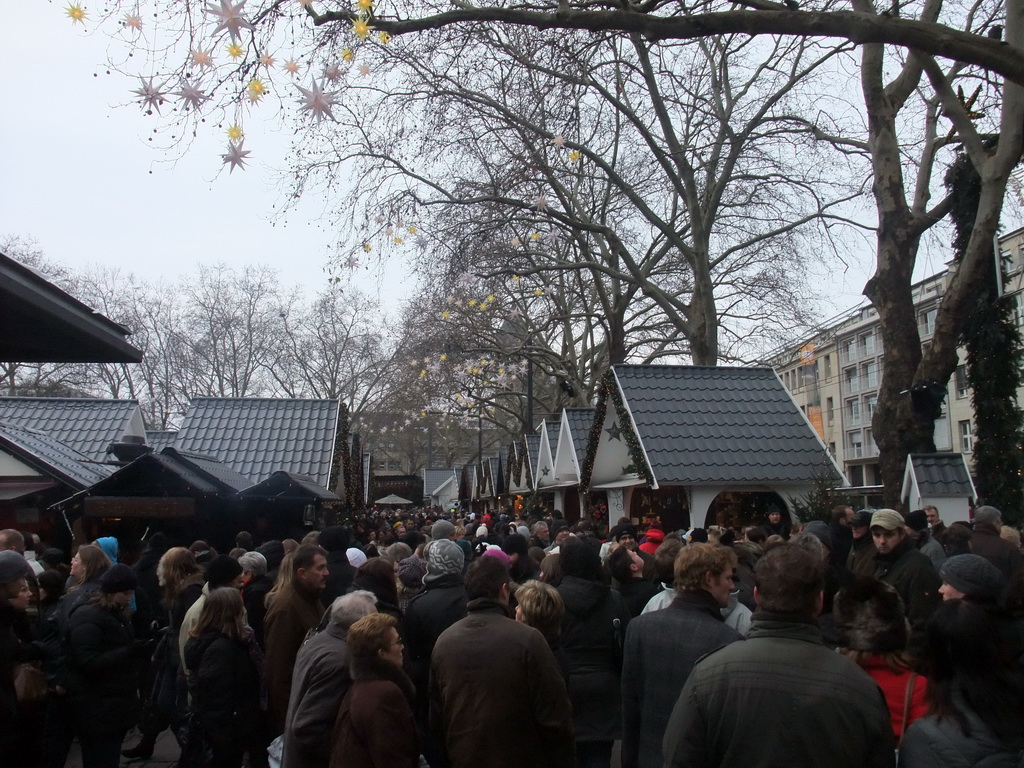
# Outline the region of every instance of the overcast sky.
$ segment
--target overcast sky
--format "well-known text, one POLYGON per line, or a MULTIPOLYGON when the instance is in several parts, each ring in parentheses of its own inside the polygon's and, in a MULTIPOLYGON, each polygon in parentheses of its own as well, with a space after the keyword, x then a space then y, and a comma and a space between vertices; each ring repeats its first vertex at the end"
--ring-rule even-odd
MULTIPOLYGON (((106 74, 105 60, 110 39, 92 26, 72 25, 63 10, 67 2, 9 2, 0 31, 0 74, 5 104, 0 126, 0 234, 34 238, 48 257, 72 266, 99 264, 130 270, 147 279, 174 278, 193 269, 197 263, 266 264, 281 270, 285 283, 298 283, 312 292, 323 286, 332 232, 318 223, 323 217, 323 201, 305 201, 284 219, 273 218, 281 197, 274 187, 273 168, 282 168, 289 137, 269 121, 246 120, 246 149, 252 150, 254 161, 245 172, 227 173, 220 163, 226 141, 220 132, 198 139, 186 152, 160 153, 148 140, 155 122, 143 115, 130 92, 139 84, 116 73, 106 74)), ((869 252, 849 269, 813 276, 813 283, 828 285, 836 313, 857 303, 870 266, 869 252)), ((394 268, 385 283, 386 297, 393 301, 413 290, 412 280, 402 281, 402 268, 394 268)), ((360 284, 373 291, 381 283, 367 274, 360 284)), ((941 268, 941 263, 927 263, 919 270, 923 276, 941 268)))

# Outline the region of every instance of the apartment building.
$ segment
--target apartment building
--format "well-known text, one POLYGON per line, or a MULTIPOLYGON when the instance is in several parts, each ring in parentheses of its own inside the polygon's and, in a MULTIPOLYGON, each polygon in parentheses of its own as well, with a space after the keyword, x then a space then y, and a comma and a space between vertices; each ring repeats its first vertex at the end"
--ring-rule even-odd
MULTIPOLYGON (((813 336, 780 350, 763 362, 773 367, 846 474, 853 494, 863 499, 864 505, 875 506, 880 503, 881 477, 878 464, 878 450, 873 439, 871 423, 881 381, 884 353, 876 310, 867 303, 829 321, 813 336)), ((960 364, 948 385, 941 418, 936 421, 934 438, 937 450, 965 453, 970 465, 973 448, 973 412, 964 364, 965 352, 960 350, 960 364)), ((1024 227, 1000 238, 1000 251, 1007 264, 1007 277, 1004 292, 1013 298, 1015 322, 1021 326, 1024 311, 1024 233, 1024 227)), ((937 310, 949 281, 949 270, 923 280, 912 287, 922 345, 926 348, 934 331, 937 310)))

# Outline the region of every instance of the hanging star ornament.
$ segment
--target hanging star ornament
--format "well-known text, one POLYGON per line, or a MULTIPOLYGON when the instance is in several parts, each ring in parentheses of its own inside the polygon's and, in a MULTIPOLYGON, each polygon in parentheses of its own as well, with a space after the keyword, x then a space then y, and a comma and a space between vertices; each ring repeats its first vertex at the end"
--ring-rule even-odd
POLYGON ((83 5, 72 2, 67 5, 64 10, 66 16, 71 19, 73 24, 75 23, 84 24, 87 18, 87 12, 83 5))
POLYGON ((180 89, 176 94, 183 103, 186 109, 198 111, 204 102, 208 100, 210 96, 205 94, 196 86, 186 80, 183 80, 180 89))
POLYGON ((241 141, 244 136, 243 128, 238 124, 234 124, 229 126, 226 132, 229 142, 234 143, 241 141))
POLYGON ((201 68, 205 69, 213 66, 212 48, 209 50, 204 50, 201 48, 190 50, 190 56, 192 64, 201 68))
POLYGON ((324 78, 331 83, 335 83, 341 80, 342 74, 340 67, 336 64, 331 64, 325 69, 324 78))
POLYGON ((136 14, 126 14, 122 20, 122 24, 127 28, 129 28, 137 32, 141 31, 143 24, 141 17, 136 14))
POLYGON ((242 45, 238 43, 232 42, 225 49, 229 56, 233 60, 237 60, 242 57, 244 53, 244 49, 242 45))
POLYGON ((336 106, 339 92, 325 92, 320 84, 313 78, 311 90, 300 86, 296 86, 302 95, 300 102, 300 112, 308 112, 318 124, 326 117, 337 122, 332 112, 332 107, 336 106))
POLYGON ((355 36, 360 39, 366 39, 369 35, 373 28, 368 22, 367 20, 361 17, 357 17, 353 22, 352 31, 355 36))
POLYGON ((151 76, 148 80, 140 78, 141 87, 133 91, 139 98, 140 102, 147 111, 156 110, 159 114, 161 105, 167 100, 167 96, 163 93, 162 86, 153 84, 153 79, 151 76))
POLYGON ((245 171, 245 165, 251 152, 243 149, 243 140, 236 143, 229 143, 229 148, 227 153, 221 156, 224 164, 231 166, 229 172, 233 173, 233 170, 237 167, 245 171))
POLYGON ((269 70, 274 68, 276 65, 276 59, 272 56, 268 54, 265 54, 260 57, 260 61, 261 65, 265 67, 269 70))
POLYGON ((210 4, 206 6, 206 12, 220 19, 213 32, 214 36, 226 29, 233 40, 239 40, 242 27, 255 33, 253 25, 242 16, 242 10, 247 0, 242 0, 235 6, 228 0, 220 0, 220 7, 210 4))
POLYGON ((258 104, 267 92, 267 86, 259 77, 251 79, 246 88, 248 101, 252 104, 258 104))
POLYGON ((541 193, 534 199, 533 206, 536 210, 543 213, 548 211, 548 199, 545 194, 541 193))
POLYGON ((293 59, 288 59, 283 66, 285 71, 289 73, 290 75, 295 76, 299 73, 300 65, 293 59))

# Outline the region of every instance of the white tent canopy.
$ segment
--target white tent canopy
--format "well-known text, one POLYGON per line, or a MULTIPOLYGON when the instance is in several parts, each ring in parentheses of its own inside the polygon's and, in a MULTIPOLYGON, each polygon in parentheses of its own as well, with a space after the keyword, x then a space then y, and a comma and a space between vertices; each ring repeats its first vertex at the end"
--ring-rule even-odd
POLYGON ((377 500, 373 503, 381 505, 408 505, 413 503, 412 501, 393 494, 391 494, 377 500))

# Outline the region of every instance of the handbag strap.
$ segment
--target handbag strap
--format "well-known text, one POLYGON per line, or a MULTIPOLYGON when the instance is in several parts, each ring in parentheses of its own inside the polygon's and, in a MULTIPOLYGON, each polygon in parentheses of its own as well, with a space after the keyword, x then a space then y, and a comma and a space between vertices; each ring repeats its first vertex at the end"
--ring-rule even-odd
POLYGON ((917 674, 916 672, 910 671, 906 686, 900 737, 897 743, 897 749, 901 744, 907 729, 911 706, 917 674))

